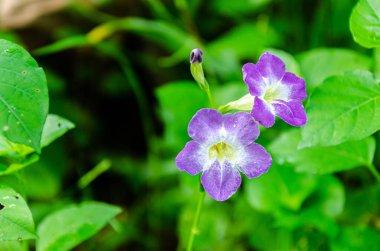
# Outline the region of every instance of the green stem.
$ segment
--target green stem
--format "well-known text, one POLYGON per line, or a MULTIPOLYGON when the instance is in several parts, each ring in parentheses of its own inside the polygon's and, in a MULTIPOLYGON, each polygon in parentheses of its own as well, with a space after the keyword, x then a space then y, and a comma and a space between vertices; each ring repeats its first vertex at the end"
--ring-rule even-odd
POLYGON ((216 106, 212 95, 208 84, 207 82, 207 89, 205 89, 205 91, 207 95, 210 107, 212 108, 216 108, 216 106))
POLYGON ((377 180, 380 184, 380 176, 379 172, 374 165, 370 164, 368 167, 371 172, 377 180))
POLYGON ((199 232, 198 225, 200 217, 200 213, 202 208, 203 202, 205 195, 205 194, 204 190, 200 190, 199 193, 198 203, 197 205, 196 212, 191 229, 187 248, 186 250, 188 251, 192 251, 193 243, 196 234, 197 235, 199 232))

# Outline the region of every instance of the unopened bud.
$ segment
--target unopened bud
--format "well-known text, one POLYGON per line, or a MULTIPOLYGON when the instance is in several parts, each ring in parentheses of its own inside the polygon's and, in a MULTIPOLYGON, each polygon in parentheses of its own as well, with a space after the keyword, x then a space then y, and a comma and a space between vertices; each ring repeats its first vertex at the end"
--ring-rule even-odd
POLYGON ((191 63, 190 67, 191 73, 193 77, 200 87, 200 88, 204 90, 208 90, 208 84, 206 80, 205 79, 203 70, 202 65, 202 57, 203 53, 202 50, 198 49, 193 49, 190 55, 190 63, 191 63))
POLYGON ((202 63, 202 59, 203 51, 201 50, 196 48, 191 51, 190 58, 190 62, 191 64, 198 63, 202 63))
POLYGON ((228 103, 228 104, 221 106, 218 109, 223 112, 227 112, 232 110, 245 111, 251 111, 253 107, 254 103, 254 99, 252 95, 251 94, 247 94, 245 95, 239 99, 228 103))

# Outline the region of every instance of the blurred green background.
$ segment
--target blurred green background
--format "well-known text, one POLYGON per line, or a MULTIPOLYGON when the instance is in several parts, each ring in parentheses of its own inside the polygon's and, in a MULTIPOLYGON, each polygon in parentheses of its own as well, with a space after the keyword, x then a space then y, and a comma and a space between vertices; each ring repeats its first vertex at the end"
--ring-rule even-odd
MULTIPOLYGON (((248 92, 242 80, 241 66, 247 62, 256 62, 261 53, 270 50, 286 62, 287 70, 305 77, 309 93, 327 77, 354 69, 372 69, 371 51, 355 45, 349 30, 349 17, 356 0, 177 0, 173 1, 91 0, 67 1, 63 0, 17 1, 2 0, 1 4, 0 37, 19 43, 32 53, 47 74, 50 98, 50 113, 59 114, 75 123, 77 128, 44 150, 40 161, 14 175, 1 178, 26 195, 37 225, 47 213, 67 204, 91 199, 119 205, 125 210, 113 224, 74 250, 185 250, 194 214, 199 186, 199 176, 192 177, 176 168, 174 161, 176 155, 189 139, 186 130, 188 122, 198 109, 207 106, 207 98, 192 79, 189 70, 189 53, 195 46, 204 50, 204 69, 217 103, 222 104, 237 99, 248 92), (100 163, 102 173, 88 185, 77 185, 81 177, 100 163)), ((299 153, 296 146, 300 139, 299 131, 279 121, 274 128, 262 131, 259 143, 267 147, 275 161, 268 174, 253 180, 244 179, 241 187, 231 199, 222 203, 214 201, 207 195, 201 216, 199 233, 193 243, 196 250, 380 250, 380 187, 367 169, 357 168, 333 174, 303 172, 313 163, 325 160, 326 165, 337 160, 337 156, 329 153, 317 157, 307 152, 299 153)), ((343 157, 341 170, 348 169, 354 161, 343 157)), ((366 164, 358 160, 353 166, 360 167, 366 164)), ((377 153, 375 163, 380 160, 377 153)))

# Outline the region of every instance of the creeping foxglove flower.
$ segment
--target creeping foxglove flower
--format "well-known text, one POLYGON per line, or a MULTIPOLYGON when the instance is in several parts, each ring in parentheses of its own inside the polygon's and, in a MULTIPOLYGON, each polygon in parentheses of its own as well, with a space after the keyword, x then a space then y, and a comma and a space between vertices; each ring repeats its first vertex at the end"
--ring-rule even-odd
POLYGON ((290 72, 286 72, 284 62, 279 58, 268 52, 260 57, 257 64, 249 63, 245 64, 242 69, 244 82, 248 85, 249 92, 253 97, 253 105, 251 113, 254 119, 266 127, 271 127, 275 122, 276 115, 282 119, 287 123, 294 126, 301 126, 305 124, 307 120, 306 114, 302 102, 307 96, 306 92, 305 81, 301 78, 290 72))
POLYGON ((193 175, 203 172, 201 178, 201 182, 206 192, 213 198, 218 201, 224 201, 231 197, 237 190, 241 183, 241 179, 240 172, 244 173, 248 178, 253 178, 267 172, 272 162, 271 155, 260 145, 253 142, 259 137, 259 129, 257 124, 249 113, 244 112, 222 115, 219 111, 211 109, 200 109, 194 116, 190 122, 188 128, 189 135, 193 140, 187 143, 183 150, 179 153, 176 159, 176 163, 179 169, 193 175))

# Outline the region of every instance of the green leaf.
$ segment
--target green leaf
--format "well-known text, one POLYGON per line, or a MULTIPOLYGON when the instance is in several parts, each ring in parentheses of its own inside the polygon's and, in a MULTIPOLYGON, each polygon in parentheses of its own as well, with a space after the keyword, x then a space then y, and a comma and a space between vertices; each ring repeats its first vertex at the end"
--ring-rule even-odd
POLYGON ((327 235, 332 238, 336 236, 339 232, 339 228, 337 224, 331 219, 323 216, 318 210, 313 208, 311 209, 304 210, 296 214, 294 213, 286 212, 278 217, 276 222, 277 226, 278 226, 292 230, 303 227, 308 227, 312 226, 316 228, 327 235))
POLYGON ((281 163, 286 162, 294 165, 296 171, 301 172, 305 172, 313 174, 323 174, 336 172, 350 169, 361 166, 367 166, 371 165, 375 151, 375 141, 371 136, 359 141, 349 141, 335 146, 302 148, 304 149, 297 149, 297 145, 299 144, 301 138, 300 129, 293 129, 280 135, 269 147, 270 151, 277 162, 281 163))
POLYGON ((273 29, 266 24, 258 22, 257 24, 246 24, 238 26, 228 31, 207 45, 205 49, 204 60, 204 69, 209 69, 213 72, 216 72, 224 77, 226 76, 230 79, 241 79, 241 66, 240 59, 253 59, 262 52, 263 49, 277 45, 279 40, 278 35, 273 29))
POLYGON ((278 226, 285 227, 291 230, 294 230, 300 227, 309 226, 314 226, 322 232, 331 237, 335 237, 338 233, 339 228, 333 219, 342 213, 345 201, 345 197, 344 186, 338 179, 331 175, 325 175, 319 177, 314 191, 307 199, 303 205, 302 209, 299 212, 283 211, 276 217, 276 223, 278 226))
POLYGON ((46 120, 43 131, 42 136, 41 143, 41 147, 45 147, 55 140, 60 137, 64 134, 69 130, 74 128, 75 126, 72 122, 57 115, 51 114, 49 114, 46 120))
POLYGON ((207 45, 205 57, 208 53, 215 57, 221 54, 225 51, 230 50, 239 58, 243 58, 252 57, 258 54, 265 48, 271 47, 277 43, 278 34, 272 29, 267 26, 254 25, 250 24, 245 24, 236 27, 230 30, 212 42, 207 45))
POLYGON ((317 177, 312 175, 296 173, 288 167, 273 164, 268 173, 262 176, 258 179, 251 180, 246 183, 247 188, 245 193, 250 204, 254 208, 260 211, 267 212, 277 212, 283 209, 289 209, 295 211, 299 210, 303 202, 314 190, 317 183, 317 177))
POLYGON ((73 36, 65 38, 64 38, 46 46, 42 47, 38 49, 33 52, 34 55, 46 55, 59 52, 65 50, 80 47, 85 46, 90 44, 86 36, 84 35, 76 35, 78 36, 73 36))
POLYGON ((5 241, 20 240, 35 239, 36 237, 34 228, 34 224, 33 220, 32 215, 25 201, 20 194, 16 193, 12 188, 2 185, 0 188, 0 242, 5 241))
POLYGON ((351 14, 350 21, 350 29, 352 34, 355 41, 362 46, 367 48, 380 47, 380 1, 376 0, 360 0, 354 8, 351 14))
POLYGON ((37 231, 39 236, 39 238, 36 243, 37 251, 47 251, 51 250, 58 251, 70 250, 85 240, 86 240, 95 234, 108 223, 107 222, 121 212, 121 209, 115 206, 97 202, 85 202, 78 205, 71 205, 66 208, 53 213, 47 216, 40 224, 37 231))
POLYGON ((323 146, 335 145, 352 140, 360 140, 376 132, 380 127, 380 87, 375 81, 371 73, 364 71, 357 71, 338 76, 330 77, 324 81, 322 85, 318 86, 312 94, 306 112, 308 116, 308 121, 302 132, 302 140, 299 147, 323 146))
POLYGON ((0 250, 5 251, 24 251, 24 250, 21 245, 21 242, 17 241, 2 241, 4 242, 0 242, 0 250))
POLYGON ((272 48, 268 48, 264 50, 275 55, 281 59, 282 60, 283 60, 286 66, 286 71, 291 72, 297 75, 300 75, 301 70, 300 69, 300 65, 292 55, 284 51, 272 48))
POLYGON ((38 161, 39 159, 39 155, 35 153, 25 156, 17 158, 17 157, 13 159, 14 158, 9 158, 5 159, 6 165, 3 166, 5 167, 2 171, 0 168, 0 176, 3 175, 10 174, 17 171, 22 169, 38 161))
POLYGON ((212 1, 213 5, 213 10, 214 10, 218 13, 228 16, 234 17, 241 18, 241 15, 250 14, 255 11, 260 10, 260 7, 264 6, 271 2, 271 0, 237 0, 233 1, 227 0, 216 0, 212 1))
POLYGON ((313 89, 322 83, 326 78, 334 75, 338 75, 342 74, 347 71, 358 70, 370 70, 372 66, 372 59, 360 53, 350 50, 346 49, 330 48, 317 48, 300 54, 297 58, 300 62, 301 70, 304 75, 308 90, 313 89))
POLYGON ((0 40, 0 110, 3 111, 0 117, 0 127, 5 137, 14 142, 23 144, 31 147, 38 152, 40 151, 40 144, 43 127, 48 111, 49 102, 47 86, 45 75, 43 71, 29 53, 21 47, 15 44, 5 40, 0 40))
POLYGON ((315 196, 313 203, 313 207, 318 209, 323 215, 330 218, 334 218, 340 215, 343 211, 345 204, 345 191, 344 186, 339 179, 332 175, 322 175, 318 180, 318 184, 315 191, 313 195, 315 196))
POLYGON ((331 241, 330 247, 332 251, 360 251, 364 250, 369 251, 377 251, 380 246, 380 233, 374 229, 367 226, 356 226, 352 227, 347 227, 343 228, 341 232, 337 238, 331 241))
POLYGON ((189 122, 199 108, 207 107, 207 96, 198 86, 195 82, 184 81, 182 82, 176 82, 170 83, 156 89, 156 95, 160 104, 161 114, 165 126, 164 133, 164 147, 167 147, 174 152, 176 152, 183 148, 185 144, 189 139, 186 128, 187 128, 189 122))
POLYGON ((102 24, 96 27, 90 32, 87 35, 88 40, 92 43, 98 43, 106 38, 110 36, 115 32, 119 30, 125 30, 129 32, 133 32, 165 46, 168 50, 175 51, 181 47, 186 45, 189 49, 188 52, 195 47, 195 43, 194 39, 190 38, 187 33, 182 30, 173 24, 172 23, 158 20, 149 20, 141 18, 133 17, 126 18, 115 20, 102 24), (189 40, 192 43, 188 44, 189 40))

